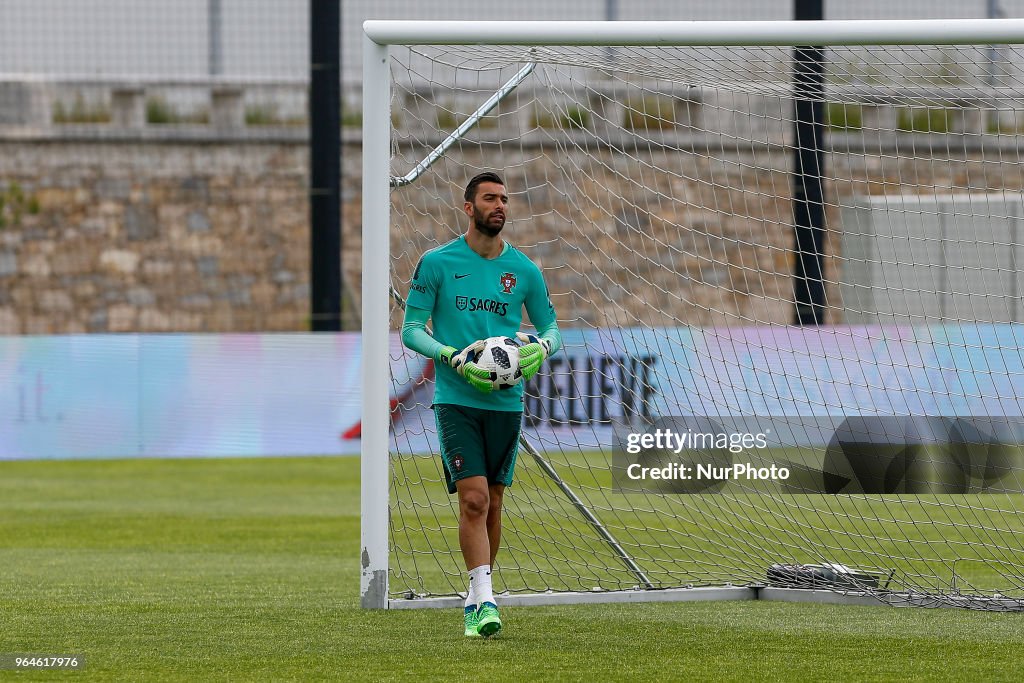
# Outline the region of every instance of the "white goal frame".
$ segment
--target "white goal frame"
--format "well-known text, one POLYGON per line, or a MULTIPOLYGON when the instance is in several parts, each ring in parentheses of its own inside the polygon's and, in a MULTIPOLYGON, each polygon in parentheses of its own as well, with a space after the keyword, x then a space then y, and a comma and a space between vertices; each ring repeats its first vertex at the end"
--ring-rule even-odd
MULTIPOLYGON (((360 594, 363 608, 406 607, 388 599, 389 535, 389 395, 387 378, 389 374, 390 229, 391 83, 389 45, 466 45, 483 43, 501 45, 658 46, 774 46, 1024 44, 1024 19, 980 19, 976 20, 824 21, 605 22, 591 21, 364 21, 363 53, 362 300, 362 401, 360 594)), ((842 597, 825 591, 804 591, 748 587, 716 589, 682 589, 642 592, 617 598, 624 601, 707 598, 756 599, 783 599, 787 592, 800 601, 811 599, 833 602, 842 597)), ((607 593, 536 596, 514 596, 506 604, 612 599, 607 593)), ((436 607, 462 604, 454 597, 432 601, 436 607)))

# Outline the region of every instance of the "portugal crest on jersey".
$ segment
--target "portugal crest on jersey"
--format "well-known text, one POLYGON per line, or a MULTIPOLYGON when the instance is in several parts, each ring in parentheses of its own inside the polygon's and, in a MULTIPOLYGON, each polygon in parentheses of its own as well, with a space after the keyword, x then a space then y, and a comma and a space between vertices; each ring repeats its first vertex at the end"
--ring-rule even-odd
POLYGON ((512 290, 515 286, 517 281, 514 274, 506 272, 501 275, 500 279, 500 283, 503 289, 503 293, 507 294, 511 294, 512 290))

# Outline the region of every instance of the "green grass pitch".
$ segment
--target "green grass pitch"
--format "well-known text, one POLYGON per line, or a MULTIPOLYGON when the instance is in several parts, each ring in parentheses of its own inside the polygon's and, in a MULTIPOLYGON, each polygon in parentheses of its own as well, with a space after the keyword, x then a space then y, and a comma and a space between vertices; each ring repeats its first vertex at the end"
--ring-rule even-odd
POLYGON ((1018 680, 1024 660, 1024 614, 740 602, 507 608, 505 632, 495 642, 468 641, 461 636, 461 615, 452 610, 364 611, 358 607, 359 463, 357 458, 297 458, 293 459, 181 460, 0 463, 0 653, 80 654, 87 660, 83 672, 0 672, 2 680, 256 680, 450 680, 454 681, 551 680, 1018 680))

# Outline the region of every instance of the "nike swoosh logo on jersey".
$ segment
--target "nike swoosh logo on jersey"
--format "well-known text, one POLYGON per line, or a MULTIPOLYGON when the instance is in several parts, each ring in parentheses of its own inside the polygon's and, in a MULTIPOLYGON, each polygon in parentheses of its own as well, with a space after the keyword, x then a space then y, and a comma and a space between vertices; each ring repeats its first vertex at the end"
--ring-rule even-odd
POLYGON ((454 279, 461 279, 469 276, 471 274, 462 274, 464 275, 455 274, 454 277, 454 279))

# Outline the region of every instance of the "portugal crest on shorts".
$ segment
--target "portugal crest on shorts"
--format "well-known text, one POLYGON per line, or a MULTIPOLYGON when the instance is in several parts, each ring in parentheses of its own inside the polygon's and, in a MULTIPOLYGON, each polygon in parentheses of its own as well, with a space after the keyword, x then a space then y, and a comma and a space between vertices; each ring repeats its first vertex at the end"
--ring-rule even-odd
POLYGON ((514 274, 507 272, 501 275, 500 279, 500 283, 503 289, 503 293, 507 294, 511 294, 512 290, 515 286, 517 281, 514 274))

